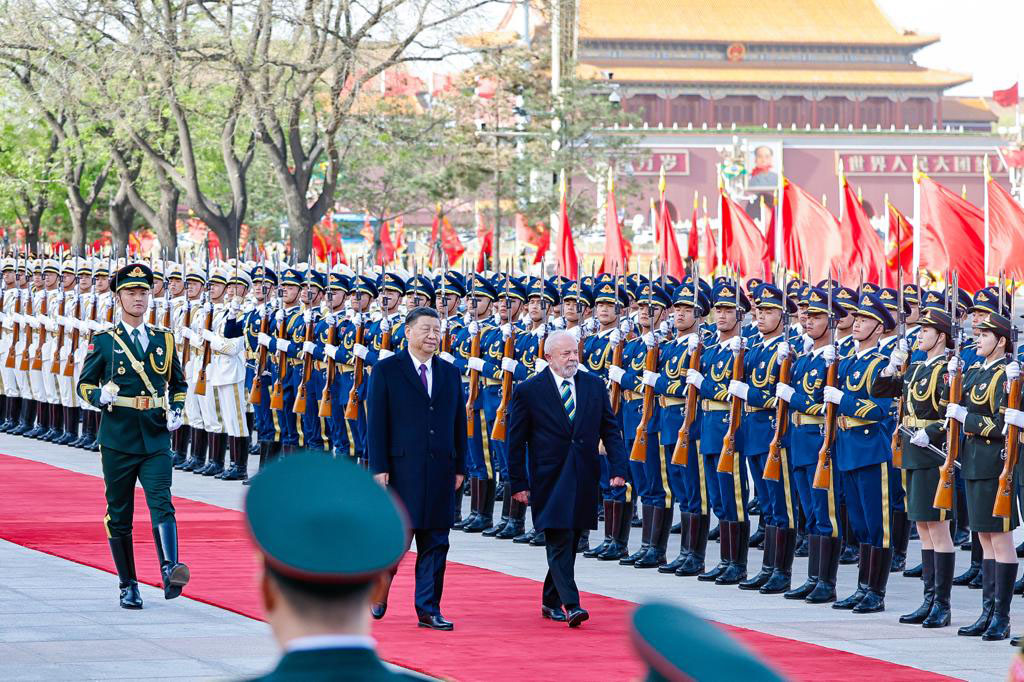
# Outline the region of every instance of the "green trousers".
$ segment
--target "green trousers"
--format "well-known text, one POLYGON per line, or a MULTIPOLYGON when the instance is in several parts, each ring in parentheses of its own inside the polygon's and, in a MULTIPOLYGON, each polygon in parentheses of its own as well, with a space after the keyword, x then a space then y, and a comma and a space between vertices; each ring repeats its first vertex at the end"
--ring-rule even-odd
POLYGON ((152 454, 141 455, 123 452, 101 445, 101 460, 105 486, 106 512, 104 523, 108 537, 131 535, 134 510, 135 488, 136 481, 140 482, 145 494, 153 526, 174 519, 174 509, 171 497, 172 459, 168 451, 152 454))

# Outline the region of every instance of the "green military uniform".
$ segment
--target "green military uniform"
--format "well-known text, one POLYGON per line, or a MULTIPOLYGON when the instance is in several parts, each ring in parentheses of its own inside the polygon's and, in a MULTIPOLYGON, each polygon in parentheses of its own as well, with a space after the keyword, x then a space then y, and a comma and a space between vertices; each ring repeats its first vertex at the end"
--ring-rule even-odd
MULTIPOLYGON (((406 553, 408 530, 404 518, 389 493, 356 464, 344 459, 327 458, 315 450, 275 461, 253 478, 244 506, 250 533, 262 556, 270 584, 284 586, 280 598, 286 601, 295 593, 323 602, 323 609, 335 610, 340 621, 348 610, 364 609, 369 620, 369 588, 379 575, 388 571, 406 553), (344 537, 346 542, 324 544, 323 537, 344 537), (352 596, 361 589, 366 596, 361 602, 352 596), (301 497, 294 496, 297 489, 303 489, 301 497)), ((273 670, 257 679, 264 682, 307 681, 384 682, 418 679, 387 668, 375 653, 372 640, 355 632, 324 633, 318 625, 310 639, 299 635, 283 643, 288 650, 273 670)), ((274 609, 268 611, 267 618, 273 625, 277 616, 274 609)), ((354 624, 359 620, 356 610, 348 614, 354 624)))
MULTIPOLYGON (((138 596, 132 547, 132 525, 136 479, 140 482, 145 492, 164 580, 165 598, 177 597, 188 578, 188 568, 177 562, 177 532, 170 490, 172 471, 170 444, 169 413, 178 418, 184 403, 186 383, 174 346, 173 334, 169 330, 142 325, 130 332, 126 323, 120 323, 112 329, 94 335, 80 375, 77 391, 81 398, 100 410, 101 418, 98 435, 104 479, 107 508, 104 522, 121 583, 123 608, 142 608, 138 596), (103 399, 115 393, 112 403, 103 399)), ((134 287, 151 288, 152 272, 144 265, 129 265, 119 271, 114 285, 115 292, 134 287)))

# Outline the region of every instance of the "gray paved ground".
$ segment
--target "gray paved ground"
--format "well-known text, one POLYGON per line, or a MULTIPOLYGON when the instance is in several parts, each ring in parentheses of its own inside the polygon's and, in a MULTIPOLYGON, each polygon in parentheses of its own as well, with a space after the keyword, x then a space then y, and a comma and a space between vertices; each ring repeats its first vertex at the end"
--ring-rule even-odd
MULTIPOLYGON (((1014 650, 1005 642, 984 643, 976 639, 956 637, 955 628, 973 621, 980 607, 980 591, 953 588, 953 627, 934 631, 897 623, 898 615, 916 608, 921 599, 921 582, 894 575, 890 579, 886 613, 859 616, 829 608, 747 593, 740 590, 579 558, 576 577, 582 590, 634 601, 656 598, 677 601, 717 621, 971 680, 1004 679, 1014 650)), ((3 666, 19 666, 17 674, 32 674, 33 665, 40 668, 39 677, 52 677, 43 666, 52 665, 61 670, 81 647, 71 640, 89 639, 90 616, 98 614, 116 641, 131 645, 133 624, 125 625, 125 613, 111 605, 109 575, 7 545, 0 545, 0 645, 0 679, 10 679, 3 666), (62 582, 65 574, 97 589, 85 591, 83 599, 52 604, 44 598, 45 613, 61 613, 56 622, 44 627, 33 618, 36 611, 26 610, 35 599, 16 596, 30 586, 19 586, 16 580, 39 581, 43 595, 56 581, 48 579, 51 574, 62 582), (30 645, 11 645, 11 637, 43 631, 47 634, 30 645), (7 565, 24 566, 24 571, 9 582, 7 565), (32 555, 37 568, 33 570, 28 559, 11 559, 7 556, 32 555)), ((263 669, 274 652, 264 625, 183 599, 165 604, 152 588, 144 588, 148 606, 142 618, 189 618, 204 635, 183 637, 176 631, 173 650, 185 663, 163 666, 169 676, 226 676, 263 669), (219 636, 210 638, 204 631, 221 623, 232 626, 219 636), (247 653, 239 660, 235 637, 244 638, 247 653)), ((545 571, 544 550, 453 532, 450 559, 541 581, 545 571)), ((43 447, 37 442, 0 434, 0 453, 22 456, 91 475, 100 475, 98 455, 60 447, 43 447)), ((244 489, 240 484, 175 473, 174 494, 240 510, 244 489)), ((88 646, 90 661, 76 677, 113 677, 119 669, 113 660, 118 647, 106 648, 88 646)), ((151 638, 161 636, 161 627, 138 631, 144 640, 132 657, 155 659, 160 648, 151 638)), ((842 566, 839 578, 841 597, 853 589, 856 567, 842 566)), ((1020 629, 1024 630, 1021 602, 1016 599, 1013 610, 1020 629)), ((752 571, 760 566, 761 553, 753 549, 749 555, 752 571)), ((958 571, 969 564, 968 553, 958 551, 958 571)), ((710 543, 708 565, 717 560, 718 544, 710 543)), ((802 578, 807 562, 798 558, 793 571, 802 578)), ((670 554, 678 550, 678 536, 671 536, 670 554)), ((918 556, 919 546, 915 541, 910 550, 912 562, 918 556)), ((459 599, 457 594, 447 594, 446 600, 459 599)), ((187 553, 187 537, 181 540, 187 553)))

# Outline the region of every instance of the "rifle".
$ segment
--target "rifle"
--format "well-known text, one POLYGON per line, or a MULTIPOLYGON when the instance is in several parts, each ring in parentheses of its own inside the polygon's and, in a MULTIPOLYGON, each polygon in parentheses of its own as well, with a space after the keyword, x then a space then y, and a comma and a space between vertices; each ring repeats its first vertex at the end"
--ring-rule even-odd
MULTIPOLYGON (((737 396, 732 396, 730 403, 729 421, 726 433, 723 439, 723 444, 717 468, 718 473, 732 473, 735 467, 736 445, 736 434, 739 428, 743 411, 743 400, 737 396)), ((740 290, 740 283, 738 275, 734 281, 735 291, 736 322, 737 334, 740 339, 740 348, 734 355, 731 379, 742 381, 744 377, 744 371, 745 349, 742 334, 742 322, 743 312, 741 307, 740 290)))
POLYGON ((22 293, 17 281, 19 268, 18 263, 20 254, 16 254, 14 295, 15 297, 14 306, 14 316, 15 321, 13 327, 12 344, 6 360, 6 368, 10 369, 14 369, 16 364, 15 351, 20 339, 20 323, 17 319, 21 316, 22 310, 22 293))
MULTIPOLYGON (((677 435, 676 445, 673 450, 671 463, 682 466, 687 466, 689 449, 689 432, 695 419, 699 398, 696 386, 687 385, 686 401, 683 422, 677 435)), ((688 369, 699 370, 703 351, 703 341, 700 328, 700 321, 696 314, 699 307, 699 284, 700 280, 699 265, 695 260, 694 264, 693 293, 693 305, 695 317, 694 326, 698 341, 697 345, 690 355, 688 369)))
POLYGON ((163 263, 162 268, 164 272, 164 288, 163 292, 164 296, 164 309, 161 324, 165 329, 171 329, 171 299, 169 287, 169 281, 166 258, 162 258, 163 263))
MULTIPOLYGON (((1018 459, 1021 431, 1019 427, 1007 423, 1003 469, 999 476, 998 483, 998 488, 993 507, 993 516, 1001 518, 1010 518, 1012 510, 1012 497, 1015 493, 1013 478, 1013 472, 1018 459)), ((1011 326, 1009 352, 1011 361, 1016 359, 1018 332, 1015 322, 1015 297, 1013 293, 1015 286, 1015 280, 1010 287, 1010 316, 1011 326)), ((1021 381, 1019 376, 1009 383, 1007 401, 1007 409, 1020 410, 1021 381)), ((1000 302, 1001 307, 1003 299, 1001 295, 1000 302)))
MULTIPOLYGON (((814 488, 826 490, 830 488, 831 471, 830 451, 835 440, 837 415, 837 405, 828 402, 825 408, 824 439, 819 453, 814 479, 812 484, 814 488)), ((826 386, 836 387, 838 380, 838 351, 835 332, 837 324, 837 320, 832 310, 833 294, 833 286, 830 272, 828 292, 829 326, 830 341, 836 356, 827 368, 826 379, 826 386)))
MULTIPOLYGON (((788 429, 789 416, 788 411, 788 403, 777 397, 776 414, 776 429, 769 447, 769 455, 763 473, 763 477, 769 480, 778 481, 781 471, 781 445, 788 429)), ((787 335, 789 330, 790 318, 787 305, 788 301, 788 272, 783 276, 783 303, 782 318, 783 342, 788 343, 787 335)), ((778 382, 788 384, 790 379, 793 349, 780 363, 778 382)))
MULTIPOLYGON (((33 344, 33 330, 31 324, 26 324, 25 335, 25 345, 22 353, 20 365, 20 370, 26 372, 30 370, 31 366, 31 360, 28 353, 29 346, 33 344)), ((33 316, 35 312, 35 300, 34 295, 33 286, 30 282, 28 291, 26 316, 33 316)), ((31 283, 31 274, 28 279, 31 283)))
MULTIPOLYGON (((947 435, 945 459, 939 470, 939 480, 932 506, 938 509, 952 510, 953 506, 954 469, 959 455, 962 427, 961 423, 955 419, 948 419, 947 424, 947 435)), ((955 297, 958 291, 957 276, 954 273, 952 295, 952 331, 954 342, 953 356, 960 360, 962 330, 958 302, 955 297)), ((961 362, 957 362, 957 370, 949 378, 949 403, 961 403, 963 395, 963 376, 961 362)))
MULTIPOLYGON (((38 343, 36 347, 35 354, 32 360, 31 369, 39 372, 42 368, 42 349, 46 342, 47 332, 45 324, 40 323, 40 326, 38 343)), ((43 318, 48 317, 48 295, 44 285, 43 293, 39 315, 43 318)))
MULTIPOLYGON (((615 382, 611 382, 610 395, 610 402, 613 413, 618 414, 621 406, 621 385, 615 382)), ((619 329, 620 338, 613 351, 612 364, 616 366, 621 366, 626 339, 619 329)), ((616 280, 616 302, 615 300, 616 328, 619 324, 619 319, 622 313, 621 296, 621 281, 623 277, 621 273, 617 273, 615 278, 616 280)))
MULTIPOLYGON (((270 395, 270 405, 271 409, 283 409, 284 405, 284 400, 283 396, 284 388, 284 379, 286 374, 288 358, 286 352, 279 350, 277 359, 278 369, 278 375, 277 380, 273 386, 270 395)), ((278 338, 285 338, 287 331, 287 316, 284 311, 283 295, 279 295, 279 310, 282 314, 278 329, 278 338)), ((280 273, 280 266, 275 269, 280 273)), ((280 286, 280 279, 281 275, 279 275, 279 288, 280 286)))
MULTIPOLYGON (((251 405, 262 405, 263 374, 266 367, 268 354, 265 346, 259 345, 258 356, 252 384, 248 400, 251 405)), ((260 253, 260 266, 258 270, 261 274, 260 288, 261 286, 263 313, 260 317, 260 334, 267 334, 269 330, 269 324, 270 314, 268 298, 268 291, 264 253, 260 253)))
MULTIPOLYGON (((511 398, 513 373, 508 371, 502 371, 502 394, 501 401, 498 407, 490 438, 496 441, 504 441, 506 437, 507 408, 511 398)), ((515 330, 512 324, 509 289, 510 275, 506 274, 505 283, 505 297, 506 323, 513 328, 508 338, 504 340, 503 358, 514 358, 515 352, 515 330)), ((510 263, 507 272, 511 270, 510 263)))
MULTIPOLYGON (((655 401, 654 388, 648 385, 644 385, 641 419, 638 425, 630 455, 630 461, 646 462, 647 436, 647 428, 653 416, 655 401)), ((653 373, 657 370, 659 354, 659 349, 657 341, 652 299, 653 283, 648 283, 648 305, 649 331, 653 340, 653 344, 647 348, 645 360, 645 370, 653 373)), ((649 280, 653 280, 652 270, 649 274, 649 280)))
MULTIPOLYGON (((479 374, 477 370, 470 369, 468 396, 466 405, 467 421, 467 437, 471 438, 475 435, 474 412, 475 403, 479 394, 479 374)), ((475 291, 476 285, 476 276, 472 275, 472 279, 470 296, 471 314, 472 322, 478 322, 476 310, 477 302, 475 291)), ((480 332, 478 328, 471 341, 470 358, 480 358, 480 332)))
MULTIPOLYGON (((312 363, 313 359, 311 354, 304 354, 302 374, 297 390, 292 412, 300 415, 305 413, 307 400, 307 387, 312 371, 312 363)), ((310 276, 313 266, 312 253, 308 259, 308 265, 305 275, 304 293, 307 298, 306 304, 309 309, 309 320, 305 323, 304 342, 312 342, 314 337, 315 320, 312 309, 312 296, 310 292, 310 276)))
MULTIPOLYGON (((319 405, 318 416, 323 417, 332 417, 331 391, 336 371, 336 362, 333 355, 327 355, 326 359, 325 384, 321 394, 319 405)), ((327 330, 326 344, 331 345, 335 345, 336 339, 336 320, 335 323, 329 324, 327 330)))
MULTIPOLYGON (((210 342, 204 339, 202 349, 202 357, 194 391, 197 396, 205 396, 206 392, 207 374, 208 365, 211 359, 211 349, 210 342)), ((208 331, 212 331, 212 324, 214 313, 212 300, 210 294, 210 267, 209 248, 207 248, 206 271, 206 279, 204 295, 204 303, 211 308, 207 312, 204 305, 204 329, 208 331)))
MULTIPOLYGON (((56 376, 61 373, 59 355, 64 342, 65 330, 63 324, 58 324, 56 343, 54 350, 54 355, 50 367, 50 373, 56 376)), ((58 318, 64 318, 66 314, 66 294, 64 290, 62 281, 63 273, 64 251, 61 251, 61 259, 60 274, 58 279, 60 291, 60 302, 57 315, 58 318)), ((76 269, 76 282, 77 280, 77 267, 76 269)))
MULTIPOLYGON (((906 316, 904 308, 904 296, 902 278, 902 266, 897 271, 898 302, 897 317, 897 323, 898 336, 901 341, 906 341, 906 316)), ((902 436, 897 427, 892 435, 891 446, 893 467, 902 469, 903 443, 902 436)), ((897 426, 903 423, 903 418, 905 402, 904 396, 905 392, 901 391, 897 401, 896 418, 897 426)), ((906 376, 908 359, 900 369, 901 376, 906 376)))
MULTIPOLYGON (((75 354, 78 348, 80 335, 77 324, 73 328, 71 338, 71 348, 63 369, 63 376, 68 377, 74 377, 75 354)), ((82 295, 79 290, 80 284, 80 269, 76 258, 76 281, 75 292, 76 298, 75 302, 74 319, 77 321, 81 316, 81 299, 82 295)), ((55 371, 57 363, 55 360, 55 371)), ((58 372, 54 371, 55 375, 58 372)))
POLYGON ((442 261, 442 268, 440 280, 441 307, 442 327, 441 352, 446 353, 450 353, 451 347, 451 338, 448 321, 449 322, 446 283, 446 278, 448 270, 447 265, 447 255, 443 254, 441 259, 442 261))
MULTIPOLYGON (((363 359, 356 356, 354 362, 354 369, 353 384, 350 390, 345 411, 345 418, 349 420, 354 420, 358 419, 358 391, 363 381, 364 367, 363 359)), ((359 323, 356 327, 354 341, 355 344, 362 345, 364 338, 364 313, 358 311, 359 318, 359 323)), ((360 260, 357 266, 359 271, 357 278, 362 275, 362 260, 360 260)))

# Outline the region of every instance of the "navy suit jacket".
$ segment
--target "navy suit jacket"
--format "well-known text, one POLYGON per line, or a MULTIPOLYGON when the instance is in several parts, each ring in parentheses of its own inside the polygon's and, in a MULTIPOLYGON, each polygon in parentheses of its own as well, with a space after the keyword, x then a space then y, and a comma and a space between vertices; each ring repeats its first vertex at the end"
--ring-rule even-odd
POLYGON ((552 373, 549 367, 517 386, 510 401, 507 439, 511 488, 513 493, 529 490, 534 525, 537 530, 553 529, 592 529, 597 527, 597 510, 600 494, 600 456, 597 443, 604 441, 611 477, 626 477, 627 463, 621 429, 611 409, 604 382, 596 376, 580 371, 575 375, 576 407, 574 420, 570 424, 552 373))
POLYGON ((369 467, 373 474, 388 473, 390 487, 404 503, 412 529, 448 529, 454 520, 455 498, 455 474, 464 474, 467 444, 466 415, 460 373, 454 366, 434 356, 431 361, 432 393, 429 397, 413 367, 409 352, 405 350, 376 363, 370 377, 366 403, 367 417, 367 444, 369 467))

